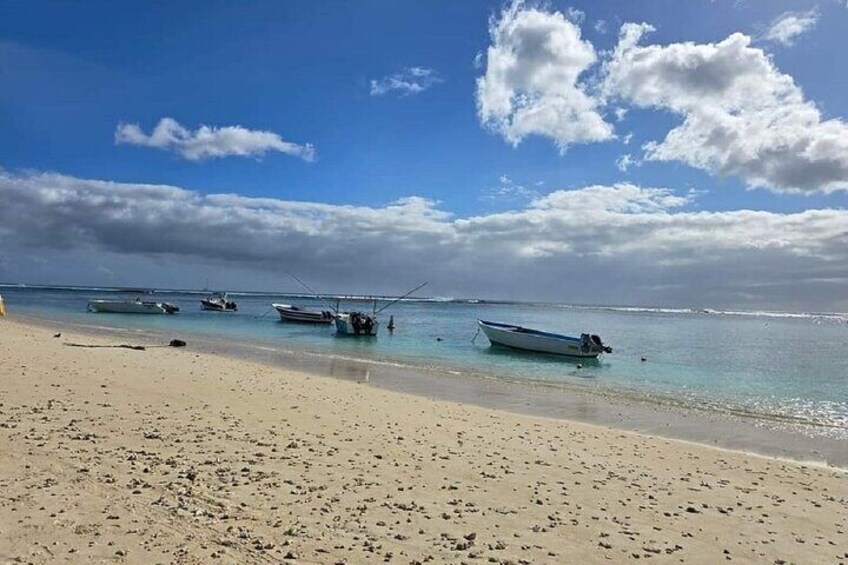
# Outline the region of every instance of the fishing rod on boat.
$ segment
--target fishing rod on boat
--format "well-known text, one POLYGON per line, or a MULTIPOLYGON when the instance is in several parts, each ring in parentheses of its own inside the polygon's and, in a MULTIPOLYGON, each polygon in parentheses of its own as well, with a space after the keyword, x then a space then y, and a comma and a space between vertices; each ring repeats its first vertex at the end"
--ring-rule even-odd
POLYGON ((418 286, 408 292, 402 296, 394 300, 382 308, 375 311, 375 315, 378 314, 403 299, 406 298, 415 292, 419 290, 428 284, 428 282, 424 282, 418 286))
POLYGON ((292 273, 291 272, 287 272, 289 275, 309 291, 327 307, 331 310, 337 315, 339 311, 338 307, 334 307, 326 302, 321 295, 316 292, 307 284, 292 273))

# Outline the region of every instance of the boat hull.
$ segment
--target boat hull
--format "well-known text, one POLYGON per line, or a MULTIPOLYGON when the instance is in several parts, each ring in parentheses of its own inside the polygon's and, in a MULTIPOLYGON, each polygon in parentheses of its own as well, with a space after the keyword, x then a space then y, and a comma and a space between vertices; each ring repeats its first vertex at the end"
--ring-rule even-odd
POLYGON ((581 339, 542 332, 537 332, 516 326, 511 326, 478 320, 478 325, 492 344, 519 350, 557 355, 578 358, 597 358, 601 352, 590 347, 585 346, 581 339))
POLYGON ((201 300, 201 309, 206 311, 223 312, 233 312, 237 311, 237 307, 228 307, 226 304, 210 300, 201 300))
POLYGON ((201 309, 206 311, 225 312, 234 312, 238 310, 237 304, 233 301, 229 300, 227 293, 219 292, 215 292, 208 296, 201 299, 201 309))
POLYGON ((96 313, 142 314, 165 314, 169 313, 165 306, 161 303, 142 301, 99 300, 91 300, 88 305, 89 310, 96 313))
POLYGON ((306 324, 329 324, 333 322, 333 318, 330 312, 318 312, 303 309, 289 305, 275 304, 273 306, 279 314, 282 321, 306 324))
POLYGON ((354 324, 349 313, 337 314, 335 320, 336 334, 342 336, 373 337, 377 336, 379 327, 379 321, 375 318, 371 317, 371 327, 354 324))

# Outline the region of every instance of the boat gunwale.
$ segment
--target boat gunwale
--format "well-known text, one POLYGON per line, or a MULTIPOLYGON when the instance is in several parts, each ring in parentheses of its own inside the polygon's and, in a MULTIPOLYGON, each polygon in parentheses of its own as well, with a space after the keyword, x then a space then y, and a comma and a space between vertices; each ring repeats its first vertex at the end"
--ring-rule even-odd
POLYGON ((287 304, 277 303, 272 303, 272 307, 276 309, 279 312, 283 311, 296 313, 309 314, 322 315, 324 311, 318 311, 287 304))
POLYGON ((478 319, 478 324, 483 327, 487 327, 499 331, 543 338, 576 343, 582 343, 581 339, 570 336, 526 328, 518 325, 505 324, 478 319))

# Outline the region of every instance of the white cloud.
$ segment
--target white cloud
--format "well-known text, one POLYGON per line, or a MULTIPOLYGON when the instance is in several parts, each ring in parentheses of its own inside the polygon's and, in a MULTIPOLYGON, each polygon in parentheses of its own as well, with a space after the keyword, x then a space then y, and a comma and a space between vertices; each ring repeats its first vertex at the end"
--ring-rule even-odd
POLYGON ((475 56, 472 63, 473 68, 478 69, 482 68, 485 57, 484 53, 482 51, 478 51, 475 56))
POLYGON ((516 145, 529 135, 540 135, 553 139, 563 153, 570 144, 605 140, 613 137, 613 129, 598 112, 598 101, 588 93, 586 84, 580 81, 580 76, 596 63, 597 55, 590 42, 582 40, 579 27, 560 12, 551 13, 527 6, 522 0, 514 0, 497 18, 490 21, 489 29, 492 43, 487 50, 485 74, 477 79, 477 108, 481 123, 499 133, 509 142, 516 145))
POLYGON ((608 31, 608 25, 606 20, 600 19, 595 22, 593 27, 596 32, 600 34, 606 34, 608 31))
POLYGON ((429 280, 440 294, 501 296, 522 299, 563 299, 563 281, 568 281, 568 301, 729 305, 742 293, 761 306, 829 309, 848 308, 843 285, 816 281, 848 281, 848 210, 832 209, 785 213, 740 210, 716 212, 692 211, 699 193, 674 194, 671 190, 623 184, 554 191, 507 212, 456 218, 429 199, 410 197, 377 207, 337 205, 195 192, 171 186, 120 183, 76 178, 57 174, 0 172, 0 243, 8 260, 3 276, 14 280, 16 266, 44 256, 63 277, 85 268, 85 258, 123 255, 137 277, 147 281, 159 258, 175 258, 173 270, 157 274, 160 283, 192 272, 191 265, 215 263, 221 272, 250 272, 245 287, 259 274, 278 273, 281 264, 327 288, 354 291, 386 291, 420 279, 429 280), (654 292, 659 286, 680 288, 678 293, 654 292))
POLYGON ((604 67, 604 90, 608 96, 621 99, 639 107, 669 110, 683 117, 683 123, 669 132, 664 140, 647 143, 645 159, 659 161, 680 161, 715 174, 740 176, 751 186, 789 192, 829 192, 848 189, 848 126, 840 119, 823 119, 815 104, 808 101, 790 76, 780 72, 766 53, 752 46, 749 36, 737 33, 717 43, 699 44, 688 42, 663 46, 639 44, 644 34, 653 30, 649 24, 625 24, 622 28, 618 45, 604 67))
MULTIPOLYGON (((624 24, 615 50, 603 54, 603 65, 597 70, 598 55, 590 42, 581 38, 580 13, 551 11, 514 0, 490 24, 491 43, 486 52, 484 75, 477 79, 477 106, 480 122, 515 146, 530 134, 551 138, 564 153, 570 144, 605 141, 615 138, 614 128, 602 115, 611 108, 617 121, 623 120, 630 106, 670 111, 682 117, 683 123, 669 131, 664 139, 646 143, 644 156, 633 161, 679 161, 717 175, 741 177, 748 185, 783 192, 813 193, 848 190, 848 126, 841 118, 826 119, 789 75, 780 72, 766 52, 751 45, 751 38, 738 32, 717 43, 677 43, 663 46, 639 44, 644 36, 654 29, 648 24, 624 24)), ((768 38, 786 43, 815 24, 819 14, 815 11, 783 14, 770 29, 768 38)))
POLYGON ((807 32, 814 28, 817 23, 819 18, 819 12, 815 9, 805 12, 785 12, 773 20, 768 29, 763 35, 763 40, 779 43, 785 46, 792 45, 798 36, 807 32))
POLYGON ((310 144, 301 145, 283 140, 278 134, 268 131, 250 130, 240 126, 212 127, 203 125, 193 131, 186 128, 173 119, 167 117, 161 119, 150 134, 145 134, 138 124, 120 123, 115 130, 115 143, 145 146, 174 151, 188 160, 198 160, 231 156, 261 156, 270 151, 278 152, 312 161, 315 155, 314 147, 310 144))
POLYGON ((626 172, 631 167, 639 164, 637 160, 634 160, 630 154, 623 154, 616 159, 616 166, 620 172, 626 172))
POLYGON ((586 14, 582 10, 572 7, 568 7, 566 10, 566 14, 569 20, 579 26, 582 26, 585 22, 586 18, 586 14))
POLYGON ((396 92, 405 96, 420 93, 437 84, 444 81, 435 70, 422 67, 409 67, 397 73, 383 77, 383 78, 370 81, 370 96, 381 96, 392 92, 396 92))
MULTIPOLYGON (((495 202, 525 202, 539 197, 538 191, 516 183, 512 179, 505 175, 500 175, 498 185, 484 192, 483 199, 495 202)), ((541 186, 538 182, 535 186, 541 186)))

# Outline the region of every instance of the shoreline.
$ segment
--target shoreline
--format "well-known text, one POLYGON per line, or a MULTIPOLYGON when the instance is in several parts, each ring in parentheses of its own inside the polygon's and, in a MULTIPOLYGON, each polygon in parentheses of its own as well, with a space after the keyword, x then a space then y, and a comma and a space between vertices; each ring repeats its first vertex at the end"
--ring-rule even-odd
MULTIPOLYGON (((848 471, 848 441, 824 437, 813 437, 798 430, 792 420, 682 404, 671 399, 591 386, 510 379, 441 368, 423 368, 386 361, 352 358, 313 351, 298 351, 267 345, 225 340, 216 336, 190 334, 191 345, 202 352, 258 362, 277 368, 304 372, 317 376, 367 383, 372 386, 435 400, 443 400, 514 413, 589 424, 752 455, 848 471)), ((47 328, 56 328, 97 336, 171 340, 173 332, 145 330, 92 325, 25 314, 15 314, 10 319, 47 328)))
POLYGON ((94 561, 149 562, 448 563, 596 563, 650 558, 654 562, 844 562, 848 521, 848 477, 844 472, 560 419, 524 415, 413 395, 201 351, 191 341, 187 348, 151 347, 144 351, 66 347, 64 343, 84 341, 113 346, 123 340, 66 330, 57 339, 51 329, 6 318, 0 321, 0 481, 0 559, 40 563, 94 561))

